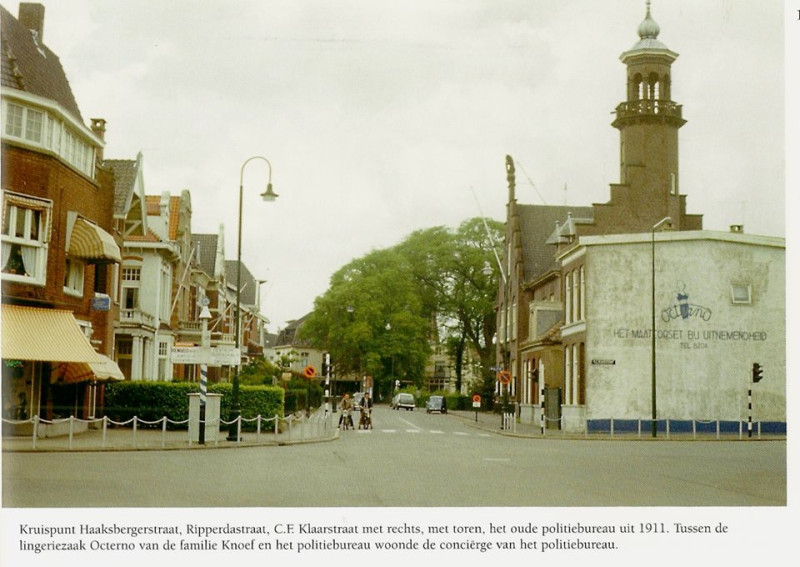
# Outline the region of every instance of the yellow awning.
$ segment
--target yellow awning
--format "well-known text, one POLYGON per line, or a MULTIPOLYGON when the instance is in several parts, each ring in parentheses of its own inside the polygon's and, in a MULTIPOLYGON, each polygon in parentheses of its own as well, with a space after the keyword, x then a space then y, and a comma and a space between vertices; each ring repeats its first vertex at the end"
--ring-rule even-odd
POLYGON ((2 338, 2 358, 7 359, 46 361, 99 363, 103 361, 80 329, 71 311, 2 304, 2 325, 0 331, 2 338))
POLYGON ((52 382, 70 383, 74 383, 93 380, 103 381, 114 380, 124 380, 124 376, 116 363, 105 355, 98 354, 102 361, 91 363, 75 362, 59 364, 52 377, 52 382))
POLYGON ((112 236, 100 227, 78 216, 70 234, 68 252, 71 256, 88 260, 121 262, 121 255, 119 247, 112 236))

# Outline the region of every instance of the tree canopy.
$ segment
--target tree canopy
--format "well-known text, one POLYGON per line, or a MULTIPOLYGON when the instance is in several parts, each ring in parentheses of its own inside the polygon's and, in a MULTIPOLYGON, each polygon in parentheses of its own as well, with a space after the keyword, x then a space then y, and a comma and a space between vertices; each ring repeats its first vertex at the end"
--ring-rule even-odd
POLYGON ((413 232, 397 246, 374 251, 345 265, 332 276, 328 290, 316 299, 313 311, 299 332, 315 346, 330 352, 336 373, 340 375, 372 375, 379 392, 388 393, 394 380, 419 387, 423 384, 425 367, 433 346, 444 346, 452 356, 459 388, 461 384, 462 366, 467 351, 478 356, 482 373, 487 374, 494 361, 495 303, 499 277, 492 243, 502 239, 502 223, 475 218, 463 222, 455 231, 441 226, 413 232))

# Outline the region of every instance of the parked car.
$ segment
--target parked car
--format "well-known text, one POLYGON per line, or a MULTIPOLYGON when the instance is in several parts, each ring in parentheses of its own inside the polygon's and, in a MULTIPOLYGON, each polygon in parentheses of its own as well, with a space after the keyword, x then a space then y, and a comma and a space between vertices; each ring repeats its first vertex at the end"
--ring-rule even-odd
POLYGON ((415 400, 413 395, 409 393, 400 393, 395 395, 392 401, 391 405, 392 409, 398 410, 402 408, 408 411, 413 411, 415 406, 415 400))
POLYGON ((436 395, 430 397, 426 403, 426 412, 429 413, 435 412, 439 412, 443 414, 447 413, 446 400, 443 396, 436 395))

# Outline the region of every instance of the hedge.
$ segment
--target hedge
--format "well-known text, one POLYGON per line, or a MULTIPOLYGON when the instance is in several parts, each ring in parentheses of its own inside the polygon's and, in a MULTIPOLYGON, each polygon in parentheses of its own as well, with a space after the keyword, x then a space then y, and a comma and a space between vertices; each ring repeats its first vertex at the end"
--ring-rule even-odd
MULTIPOLYGON (((106 385, 105 394, 105 413, 112 421, 123 422, 135 416, 144 421, 157 421, 165 416, 172 421, 184 421, 188 419, 189 407, 189 394, 200 392, 199 384, 183 382, 119 382, 106 385)), ((270 418, 276 415, 284 416, 284 397, 282 388, 271 386, 240 386, 239 397, 242 417, 246 419, 254 418, 259 414, 264 418, 270 418)), ((208 392, 222 394, 220 411, 223 420, 231 421, 232 383, 209 384, 208 392)), ((243 422, 242 429, 255 429, 256 423, 243 422)), ((178 425, 167 423, 170 429, 186 429, 186 424, 178 425)))

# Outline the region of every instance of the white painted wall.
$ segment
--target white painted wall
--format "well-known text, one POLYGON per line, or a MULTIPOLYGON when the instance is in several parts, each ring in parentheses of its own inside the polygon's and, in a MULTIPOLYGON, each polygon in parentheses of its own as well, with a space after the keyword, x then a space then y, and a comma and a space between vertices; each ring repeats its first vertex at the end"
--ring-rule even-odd
MULTIPOLYGON (((762 363, 765 378, 753 387, 753 420, 786 421, 785 282, 785 244, 783 239, 706 231, 656 233, 656 343, 658 419, 748 419, 747 397, 753 361, 762 363), (749 283, 752 287, 752 305, 733 305, 730 288, 732 283, 749 283), (680 315, 678 292, 688 295, 689 317, 680 315)), ((587 315, 586 360, 587 418, 650 418, 651 410, 651 234, 590 237, 581 240, 587 245, 587 315), (592 364, 592 359, 614 360, 614 364, 592 364)))

